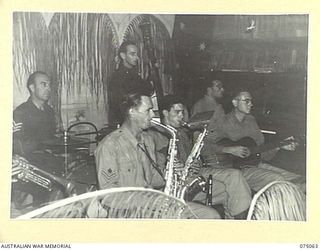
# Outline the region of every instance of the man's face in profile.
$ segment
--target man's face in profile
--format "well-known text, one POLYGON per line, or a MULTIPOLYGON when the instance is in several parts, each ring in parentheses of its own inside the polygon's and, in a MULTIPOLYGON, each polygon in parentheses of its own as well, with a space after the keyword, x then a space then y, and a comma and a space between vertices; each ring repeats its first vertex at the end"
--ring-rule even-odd
POLYGON ((30 87, 32 94, 33 98, 35 98, 44 102, 49 100, 51 92, 51 82, 48 76, 46 75, 40 74, 35 78, 34 83, 31 84, 30 87))
POLYGON ((141 103, 138 107, 134 108, 133 114, 133 119, 139 128, 144 129, 151 127, 151 119, 154 118, 153 105, 150 97, 146 96, 142 96, 141 99, 141 103))
POLYGON ((125 67, 130 68, 136 67, 138 64, 139 59, 138 54, 138 48, 134 45, 128 45, 126 48, 126 53, 122 53, 120 54, 122 59, 123 59, 123 63, 125 67))

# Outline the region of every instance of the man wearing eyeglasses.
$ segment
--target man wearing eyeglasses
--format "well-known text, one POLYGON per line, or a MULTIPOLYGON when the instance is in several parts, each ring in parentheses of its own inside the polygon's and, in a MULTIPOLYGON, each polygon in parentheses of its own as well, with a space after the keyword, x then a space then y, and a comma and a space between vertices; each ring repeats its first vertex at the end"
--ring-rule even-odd
MULTIPOLYGON (((209 133, 205 140, 204 146, 201 153, 206 160, 207 164, 214 167, 233 167, 230 161, 226 161, 220 156, 227 155, 232 155, 243 159, 249 157, 251 154, 249 147, 242 145, 229 145, 221 143, 220 142, 226 139, 235 142, 248 137, 254 140, 256 145, 264 145, 264 137, 254 117, 250 114, 253 106, 251 94, 245 90, 241 90, 237 92, 232 101, 234 109, 229 113, 225 115, 215 123, 210 123, 208 129, 209 133)), ((290 144, 261 153, 261 160, 257 165, 254 166, 250 163, 239 166, 251 189, 257 191, 272 181, 281 180, 293 181, 298 180, 300 176, 263 162, 272 159, 280 149, 294 151, 297 144, 291 142, 290 144)))

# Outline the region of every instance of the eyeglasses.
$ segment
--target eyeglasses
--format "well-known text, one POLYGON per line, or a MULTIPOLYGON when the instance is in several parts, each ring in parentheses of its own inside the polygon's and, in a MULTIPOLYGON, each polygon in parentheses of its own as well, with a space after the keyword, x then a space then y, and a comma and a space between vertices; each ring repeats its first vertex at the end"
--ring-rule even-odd
POLYGON ((210 88, 212 88, 223 89, 223 86, 221 85, 215 85, 210 88))
POLYGON ((252 99, 244 99, 242 100, 237 100, 240 101, 244 101, 247 105, 252 104, 252 99))

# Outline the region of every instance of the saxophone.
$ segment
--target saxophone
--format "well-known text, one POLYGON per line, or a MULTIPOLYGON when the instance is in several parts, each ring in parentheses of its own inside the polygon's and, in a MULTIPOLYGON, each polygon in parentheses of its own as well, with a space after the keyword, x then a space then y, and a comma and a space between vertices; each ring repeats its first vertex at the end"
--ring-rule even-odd
POLYGON ((198 160, 200 155, 201 150, 204 144, 203 140, 208 133, 207 128, 207 126, 205 125, 202 133, 200 133, 185 163, 185 166, 180 175, 180 181, 182 187, 184 187, 180 190, 179 197, 184 198, 186 198, 186 192, 188 192, 188 196, 189 196, 188 200, 192 199, 194 195, 202 189, 204 189, 206 182, 204 177, 200 176, 199 176, 195 178, 189 183, 188 182, 188 178, 192 176, 190 176, 190 171, 191 167, 195 160, 198 160))
POLYGON ((177 177, 178 177, 174 170, 174 165, 177 158, 177 147, 176 143, 177 141, 176 134, 177 130, 169 125, 165 125, 155 120, 151 120, 151 121, 154 125, 162 127, 170 133, 172 138, 169 140, 168 156, 166 165, 164 178, 166 182, 164 192, 166 194, 175 197, 177 197, 177 187, 178 189, 177 177))
POLYGON ((52 191, 54 184, 58 184, 63 188, 65 193, 69 196, 73 195, 75 192, 75 187, 72 182, 49 173, 36 167, 32 165, 24 158, 18 155, 13 155, 12 161, 12 165, 13 169, 12 172, 12 177, 16 176, 16 178, 24 182, 28 182, 30 181, 48 190, 48 191, 52 191))
POLYGON ((203 146, 203 140, 207 133, 207 128, 205 127, 203 132, 199 135, 192 149, 190 154, 187 159, 182 170, 175 170, 174 166, 177 159, 177 144, 176 146, 177 139, 176 134, 177 130, 169 125, 165 125, 161 123, 154 120, 151 120, 152 123, 165 129, 170 133, 172 137, 169 142, 168 157, 165 172, 165 177, 166 183, 164 193, 177 198, 182 199, 190 200, 195 195, 194 193, 202 190, 206 183, 204 178, 201 176, 196 177, 190 182, 188 182, 189 178, 190 170, 191 166, 195 160, 199 158, 200 152, 203 146))

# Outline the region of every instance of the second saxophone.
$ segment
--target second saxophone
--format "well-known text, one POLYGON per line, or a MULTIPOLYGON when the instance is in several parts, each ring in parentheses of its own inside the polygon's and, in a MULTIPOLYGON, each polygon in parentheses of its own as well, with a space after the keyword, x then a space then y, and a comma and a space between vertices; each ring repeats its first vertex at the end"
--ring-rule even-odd
POLYGON ((176 170, 175 165, 178 162, 177 157, 177 142, 178 140, 176 134, 177 130, 169 125, 165 125, 155 120, 150 121, 155 125, 163 128, 170 133, 171 137, 169 144, 168 150, 167 161, 165 172, 165 177, 166 183, 165 188, 163 192, 169 195, 181 199, 186 199, 186 192, 190 193, 190 189, 195 189, 194 187, 196 186, 201 189, 205 186, 205 181, 202 176, 198 176, 192 180, 192 176, 190 176, 190 170, 192 165, 197 158, 198 160, 203 144, 203 140, 207 133, 206 126, 203 132, 199 135, 185 163, 183 168, 179 170, 176 170))

